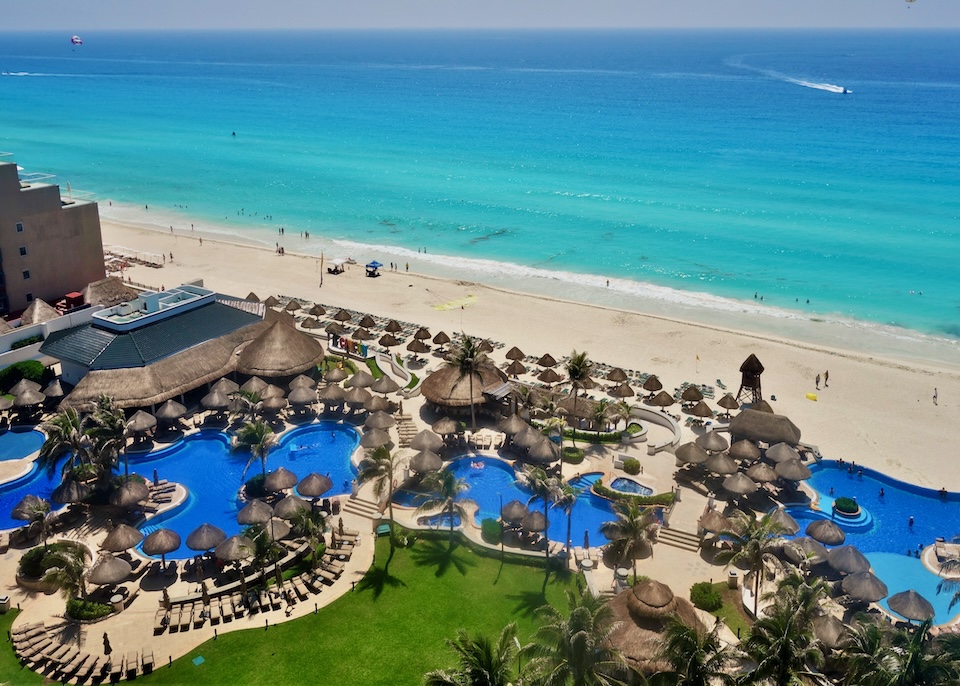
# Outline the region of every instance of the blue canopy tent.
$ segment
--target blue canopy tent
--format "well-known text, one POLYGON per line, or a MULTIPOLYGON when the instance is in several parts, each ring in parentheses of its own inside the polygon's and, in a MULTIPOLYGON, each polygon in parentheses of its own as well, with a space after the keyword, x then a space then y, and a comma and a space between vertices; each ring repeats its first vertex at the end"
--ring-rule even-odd
POLYGON ((375 260, 365 265, 366 271, 366 276, 371 277, 376 277, 380 275, 378 270, 384 265, 375 260))

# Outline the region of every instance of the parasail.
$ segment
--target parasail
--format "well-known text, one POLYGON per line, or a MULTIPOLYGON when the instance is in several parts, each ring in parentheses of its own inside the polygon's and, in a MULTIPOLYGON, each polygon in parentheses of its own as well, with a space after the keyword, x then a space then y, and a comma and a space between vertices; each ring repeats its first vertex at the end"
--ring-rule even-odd
POLYGON ((83 42, 81 38, 77 35, 73 35, 70 40, 73 45, 82 45, 83 42))

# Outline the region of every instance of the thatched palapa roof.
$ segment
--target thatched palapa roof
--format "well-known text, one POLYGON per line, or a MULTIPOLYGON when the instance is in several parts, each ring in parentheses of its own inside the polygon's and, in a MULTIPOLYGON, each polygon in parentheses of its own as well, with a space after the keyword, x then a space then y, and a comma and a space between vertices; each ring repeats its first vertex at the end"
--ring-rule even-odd
MULTIPOLYGON (((465 407, 471 405, 471 384, 470 375, 466 374, 462 375, 458 368, 451 366, 446 366, 432 373, 425 378, 421 386, 421 392, 428 401, 437 405, 449 407, 465 407)), ((472 374, 472 403, 477 404, 484 402, 483 389, 490 386, 498 386, 507 380, 506 376, 492 364, 485 364, 478 367, 477 371, 472 374)))
POLYGON ((91 305, 101 305, 105 307, 110 307, 133 300, 138 296, 138 292, 127 286, 118 277, 109 277, 90 283, 83 289, 83 298, 85 303, 91 305))
POLYGON ((59 312, 44 301, 40 299, 34 299, 26 309, 21 316, 21 326, 25 326, 42 323, 60 317, 59 312))
POLYGON ((782 442, 794 446, 799 443, 801 436, 800 430, 791 420, 784 416, 775 414, 771 414, 750 409, 745 409, 732 419, 729 426, 729 433, 738 438, 744 438, 754 441, 763 441, 772 444, 782 442))
POLYGON ((321 344, 313 338, 279 322, 274 322, 269 328, 243 349, 237 361, 237 371, 245 374, 272 377, 289 376, 303 372, 314 367, 322 360, 324 353, 321 344))

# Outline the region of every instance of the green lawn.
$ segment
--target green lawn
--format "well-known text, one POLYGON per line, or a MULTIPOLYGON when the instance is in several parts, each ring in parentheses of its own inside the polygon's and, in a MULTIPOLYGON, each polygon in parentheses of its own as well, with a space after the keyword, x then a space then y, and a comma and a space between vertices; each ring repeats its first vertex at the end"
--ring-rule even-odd
MULTIPOLYGON (((413 548, 398 550, 386 576, 381 565, 390 552, 386 537, 378 540, 378 562, 356 590, 313 615, 267 629, 260 628, 231 633, 205 643, 168 667, 159 667, 153 675, 137 681, 152 684, 335 684, 339 686, 416 685, 427 670, 452 666, 452 655, 443 642, 461 627, 496 635, 509 621, 517 621, 523 642, 535 631, 534 610, 545 602, 541 592, 544 571, 539 567, 500 562, 458 547, 448 554, 446 540, 419 540, 413 548), (191 662, 199 655, 206 661, 198 667, 191 662)), ((575 587, 572 577, 557 580, 552 574, 546 595, 549 602, 565 608, 564 589, 575 587)))
MULTIPOLYGON (((27 669, 22 668, 13 650, 12 646, 8 643, 0 653, 0 684, 28 685, 45 683, 43 677, 38 674, 27 669)), ((18 610, 12 610, 0 616, 0 633, 5 639, 18 613, 18 610)))
POLYGON ((740 589, 729 589, 727 582, 719 582, 714 584, 714 588, 720 593, 723 603, 720 609, 710 613, 715 616, 720 617, 729 628, 736 634, 745 638, 749 635, 752 625, 751 621, 742 608, 740 589))

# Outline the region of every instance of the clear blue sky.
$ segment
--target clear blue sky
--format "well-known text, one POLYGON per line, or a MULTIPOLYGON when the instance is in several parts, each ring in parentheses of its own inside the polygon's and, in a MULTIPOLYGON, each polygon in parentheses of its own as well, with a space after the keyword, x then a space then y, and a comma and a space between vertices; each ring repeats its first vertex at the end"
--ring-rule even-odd
POLYGON ((0 11, 0 30, 212 29, 349 28, 591 28, 595 27, 640 28, 755 28, 768 27, 865 28, 960 28, 960 0, 731 0, 261 0, 22 0, 4 3, 0 11))

